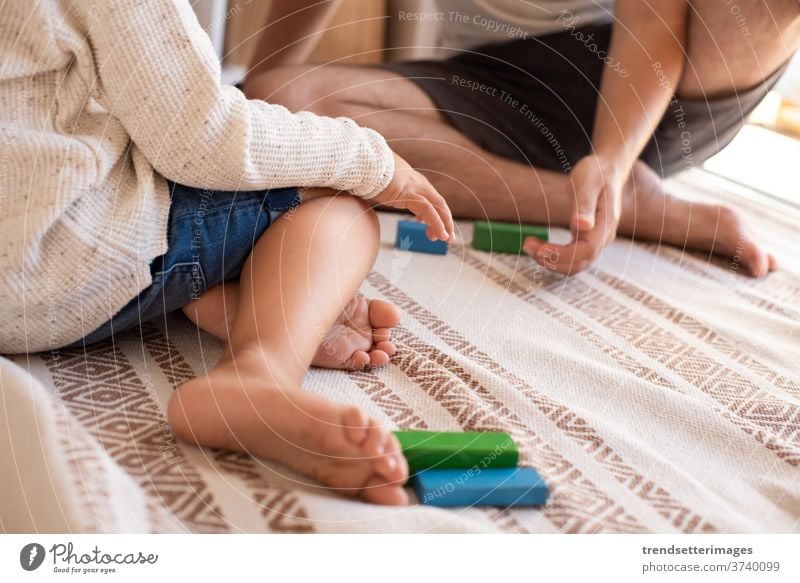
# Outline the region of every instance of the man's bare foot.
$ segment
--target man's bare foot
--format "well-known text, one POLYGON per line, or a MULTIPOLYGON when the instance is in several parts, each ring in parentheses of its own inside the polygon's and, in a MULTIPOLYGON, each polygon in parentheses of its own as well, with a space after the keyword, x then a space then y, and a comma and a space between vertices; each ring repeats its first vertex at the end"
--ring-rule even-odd
POLYGON ((380 504, 397 505, 407 504, 408 499, 402 485, 408 474, 408 468, 396 437, 356 407, 338 404, 298 388, 288 387, 276 378, 262 356, 224 361, 209 373, 180 385, 171 399, 168 408, 168 417, 176 434, 184 440, 209 446, 243 451, 282 463, 292 469, 344 494, 380 504))
POLYGON ((763 277, 778 267, 775 259, 758 244, 747 220, 740 212, 724 206, 687 201, 673 196, 665 192, 662 181, 658 175, 640 160, 634 167, 633 178, 626 187, 623 200, 623 208, 618 233, 639 240, 652 241, 695 250, 711 252, 741 264, 754 277, 763 277))
POLYGON ((390 340, 391 329, 400 323, 400 311, 396 306, 382 300, 369 300, 357 294, 351 301, 326 335, 312 362, 312 366, 356 370, 387 365, 391 356, 396 353, 396 347, 390 340))
MULTIPOLYGON (((351 301, 325 336, 312 362, 312 366, 338 369, 359 370, 369 367, 385 366, 396 351, 396 346, 390 341, 391 329, 400 323, 400 312, 397 307, 383 300, 369 300, 358 294, 351 301)), ((224 341, 228 341, 228 331, 234 320, 238 304, 239 284, 234 281, 210 288, 196 300, 184 307, 183 311, 198 327, 224 341)))

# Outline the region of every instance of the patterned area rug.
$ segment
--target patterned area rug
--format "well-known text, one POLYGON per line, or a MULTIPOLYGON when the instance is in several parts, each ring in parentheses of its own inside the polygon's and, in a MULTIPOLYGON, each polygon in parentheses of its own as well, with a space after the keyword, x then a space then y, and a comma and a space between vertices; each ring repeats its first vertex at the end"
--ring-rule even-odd
MULTIPOLYGON (((553 275, 516 256, 491 255, 456 245, 447 257, 413 254, 392 248, 397 215, 382 215, 384 247, 362 293, 396 302, 405 315, 396 336, 400 351, 388 368, 372 372, 311 371, 305 384, 309 390, 359 405, 391 427, 450 430, 505 430, 519 442, 524 463, 536 466, 552 488, 550 503, 541 509, 507 510, 479 508, 444 510, 420 506, 392 509, 346 500, 274 464, 240 454, 194 448, 175 441, 163 412, 173 387, 215 363, 220 343, 198 332, 181 315, 146 325, 143 339, 131 333, 90 349, 0 360, 3 423, 9 428, 0 439, 0 527, 3 531, 174 532, 515 532, 627 533, 800 532, 800 245, 796 237, 800 216, 687 182, 693 175, 671 184, 675 191, 746 206, 768 246, 778 254, 783 270, 759 282, 737 275, 735 265, 689 252, 620 240, 609 247, 593 270, 571 278, 553 275)), ((460 223, 463 241, 471 240, 470 224, 460 223)))

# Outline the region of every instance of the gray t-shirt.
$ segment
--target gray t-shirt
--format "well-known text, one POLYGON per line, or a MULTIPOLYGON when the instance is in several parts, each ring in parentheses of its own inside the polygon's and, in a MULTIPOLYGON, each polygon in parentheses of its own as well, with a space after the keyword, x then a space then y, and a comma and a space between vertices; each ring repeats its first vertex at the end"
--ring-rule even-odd
POLYGON ((464 49, 489 43, 530 37, 595 23, 612 21, 614 0, 435 0, 438 16, 436 20, 439 27, 439 42, 441 47, 464 49))

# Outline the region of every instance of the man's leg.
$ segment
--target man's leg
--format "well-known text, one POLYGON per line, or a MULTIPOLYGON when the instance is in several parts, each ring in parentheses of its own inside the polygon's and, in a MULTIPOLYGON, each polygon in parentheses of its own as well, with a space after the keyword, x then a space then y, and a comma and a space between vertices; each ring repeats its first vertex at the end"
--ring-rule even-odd
MULTIPOLYGON (((435 107, 427 95, 414 82, 377 68, 303 66, 270 71, 253 83, 250 97, 281 103, 293 110, 307 109, 324 115, 352 117, 385 135, 397 152, 426 174, 447 199, 455 216, 566 225, 573 191, 565 176, 501 158, 483 149, 453 128, 435 107)), ((758 276, 775 263, 757 244, 744 219, 734 211, 715 205, 693 204, 670 197, 667 201, 659 178, 640 162, 626 187, 619 233, 636 238, 740 257, 745 267, 758 276), (708 231, 716 234, 709 242, 708 231)), ((736 54, 740 49, 719 6, 712 0, 696 0, 691 19, 686 67, 694 73, 684 75, 678 91, 679 96, 720 95, 731 88, 746 89, 754 85, 752 67, 728 67, 713 55, 736 54), (731 73, 723 79, 719 71, 731 73), (704 29, 716 34, 701 34, 704 29), (708 78, 704 86, 699 80, 708 78)), ((758 39, 772 34, 773 41, 751 42, 759 66, 757 77, 760 81, 778 68, 797 44, 797 3, 793 0, 775 1, 774 20, 765 21, 755 8, 765 9, 763 1, 749 0, 738 5, 750 15, 751 34, 758 39), (773 27, 781 32, 776 37, 773 27)), ((564 271, 575 272, 587 267, 588 263, 574 266, 564 271)))
MULTIPOLYGON (((767 79, 785 63, 800 46, 800 3, 796 0, 691 0, 686 61, 676 94, 683 99, 714 99, 750 89, 767 79)), ((776 261, 759 244, 745 217, 738 211, 724 206, 693 203, 673 197, 664 192, 662 182, 658 175, 644 163, 638 161, 627 185, 619 233, 638 239, 657 241, 734 258, 753 275, 762 276, 776 268, 776 261)), ((588 267, 590 262, 569 265, 569 258, 558 258, 556 268, 574 273, 588 267)), ((545 257, 552 256, 547 246, 540 246, 538 251, 545 257)))
POLYGON ((571 189, 568 179, 562 174, 525 165, 498 156, 480 147, 453 127, 419 86, 405 77, 379 68, 350 66, 299 66, 272 70, 248 82, 248 96, 284 105, 293 111, 305 110, 328 116, 348 116, 384 135, 398 154, 423 173, 446 198, 455 216, 462 218, 479 218, 565 225, 568 218, 571 189))
POLYGON ((793 0, 691 0, 688 34, 688 54, 677 94, 683 98, 711 98, 728 95, 756 86, 786 63, 800 46, 800 2, 793 0))

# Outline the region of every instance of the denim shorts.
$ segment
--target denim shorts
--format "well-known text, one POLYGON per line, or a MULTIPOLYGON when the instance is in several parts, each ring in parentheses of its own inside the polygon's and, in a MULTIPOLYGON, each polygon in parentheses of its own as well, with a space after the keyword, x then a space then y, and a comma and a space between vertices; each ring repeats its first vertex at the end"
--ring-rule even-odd
POLYGON ((108 321, 82 339, 70 345, 69 348, 81 347, 110 338, 117 333, 139 327, 141 323, 179 309, 198 297, 206 290, 224 282, 238 280, 244 265, 258 239, 281 214, 297 206, 301 200, 297 188, 241 192, 213 191, 168 182, 171 199, 168 233, 168 251, 151 262, 152 283, 108 321))

